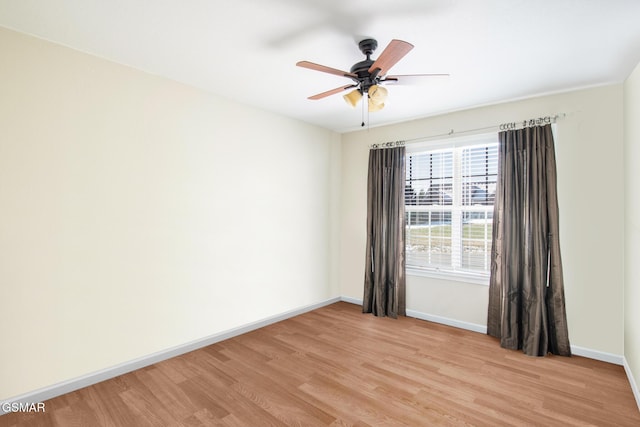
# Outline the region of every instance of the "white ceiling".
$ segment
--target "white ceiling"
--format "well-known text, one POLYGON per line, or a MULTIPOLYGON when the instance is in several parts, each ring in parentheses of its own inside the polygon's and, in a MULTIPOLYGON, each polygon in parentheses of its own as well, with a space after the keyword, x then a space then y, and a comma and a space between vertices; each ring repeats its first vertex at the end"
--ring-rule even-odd
POLYGON ((436 79, 423 86, 390 86, 385 110, 369 115, 368 123, 371 127, 497 102, 623 81, 640 61, 640 0, 631 0, 228 0, 0 0, 0 25, 210 91, 214 93, 340 132, 359 129, 362 116, 361 108, 351 109, 338 94, 315 102, 305 97, 352 82, 347 79, 294 66, 297 61, 306 60, 345 70, 364 58, 356 44, 360 39, 373 37, 380 44, 373 58, 394 38, 410 42, 416 47, 391 70, 391 74, 450 73, 450 78, 436 79))

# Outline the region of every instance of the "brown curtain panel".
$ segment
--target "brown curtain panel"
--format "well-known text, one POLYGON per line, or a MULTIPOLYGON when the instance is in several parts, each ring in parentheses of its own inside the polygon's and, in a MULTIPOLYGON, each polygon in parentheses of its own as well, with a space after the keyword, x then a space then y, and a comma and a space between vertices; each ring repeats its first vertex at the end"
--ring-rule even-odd
POLYGON ((371 150, 369 156, 367 199, 367 235, 363 306, 363 313, 372 313, 377 316, 389 316, 395 318, 399 315, 405 316, 405 229, 404 206, 405 166, 405 147, 400 147, 371 150))
POLYGON ((551 125, 547 125, 499 132, 499 164, 493 222, 493 238, 488 315, 488 334, 500 339, 501 347, 520 350, 531 356, 543 356, 549 353, 566 356, 571 356, 566 317, 562 266, 558 236, 559 224, 556 177, 555 151, 551 125))

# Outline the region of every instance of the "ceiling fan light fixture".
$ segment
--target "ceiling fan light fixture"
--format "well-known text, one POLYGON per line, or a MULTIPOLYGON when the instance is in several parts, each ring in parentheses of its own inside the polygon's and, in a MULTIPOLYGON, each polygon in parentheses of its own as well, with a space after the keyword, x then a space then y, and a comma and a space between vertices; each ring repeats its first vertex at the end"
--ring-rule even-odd
POLYGON ((362 97, 362 93, 357 89, 355 89, 347 94, 343 96, 343 97, 347 103, 348 104, 354 108, 361 99, 362 97))
POLYGON ((384 103, 388 96, 388 90, 382 86, 376 85, 372 85, 368 91, 368 112, 375 112, 379 111, 383 109, 385 104, 384 103))
POLYGON ((371 99, 369 99, 368 106, 368 111, 371 112, 375 112, 379 111, 383 109, 385 104, 383 102, 379 103, 375 102, 371 99))
POLYGON ((383 104, 386 100, 388 96, 388 90, 382 86, 376 85, 372 85, 368 91, 368 95, 370 102, 378 104, 383 104))

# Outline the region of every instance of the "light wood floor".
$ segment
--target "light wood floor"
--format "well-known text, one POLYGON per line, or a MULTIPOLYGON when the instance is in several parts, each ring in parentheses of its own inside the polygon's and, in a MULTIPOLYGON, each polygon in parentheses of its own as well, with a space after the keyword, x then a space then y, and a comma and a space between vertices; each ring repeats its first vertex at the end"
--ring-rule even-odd
POLYGON ((640 426, 640 414, 622 367, 579 357, 556 357, 534 358, 500 348, 497 340, 484 335, 411 318, 391 319, 362 314, 358 305, 337 303, 48 401, 45 414, 9 414, 0 417, 0 426, 328 426, 434 425, 495 426, 507 425, 574 426, 640 426))

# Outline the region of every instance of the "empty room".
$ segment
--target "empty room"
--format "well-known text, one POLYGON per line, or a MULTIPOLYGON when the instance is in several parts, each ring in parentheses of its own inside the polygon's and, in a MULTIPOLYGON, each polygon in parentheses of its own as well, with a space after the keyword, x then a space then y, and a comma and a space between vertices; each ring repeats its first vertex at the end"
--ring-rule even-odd
POLYGON ((640 426, 640 25, 640 2, 633 0, 399 0, 395 1, 279 0, 0 0, 0 426, 525 426, 640 426))

